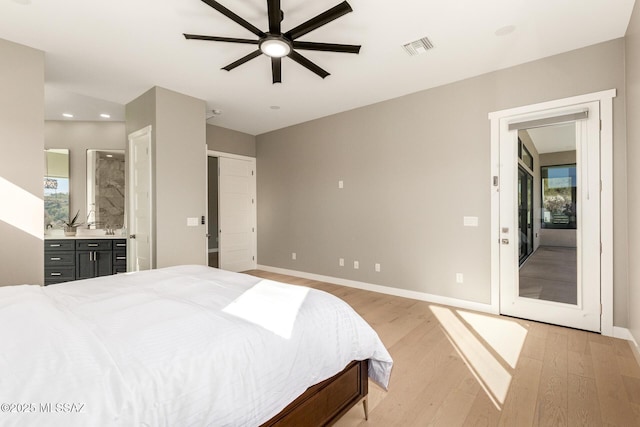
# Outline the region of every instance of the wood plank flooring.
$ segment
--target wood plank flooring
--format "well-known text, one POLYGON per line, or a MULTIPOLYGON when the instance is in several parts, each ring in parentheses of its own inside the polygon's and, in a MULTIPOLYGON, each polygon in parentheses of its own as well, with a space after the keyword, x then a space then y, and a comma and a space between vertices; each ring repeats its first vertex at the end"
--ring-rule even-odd
POLYGON ((362 405, 357 405, 334 425, 338 427, 444 426, 640 426, 640 368, 627 342, 587 332, 517 319, 489 315, 310 280, 260 271, 250 271, 252 275, 327 291, 345 300, 375 329, 395 361, 388 392, 369 381, 369 421, 364 420, 362 405), (500 390, 505 381, 509 384, 505 396, 500 390), (518 360, 511 366, 511 355, 514 350, 518 360))

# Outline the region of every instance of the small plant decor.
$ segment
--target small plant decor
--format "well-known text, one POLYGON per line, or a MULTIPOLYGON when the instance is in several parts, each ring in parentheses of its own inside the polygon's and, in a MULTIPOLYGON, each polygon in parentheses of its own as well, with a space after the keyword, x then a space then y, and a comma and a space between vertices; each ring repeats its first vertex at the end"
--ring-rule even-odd
POLYGON ((74 217, 71 220, 67 221, 63 221, 65 231, 65 235, 69 236, 73 236, 76 235, 77 229, 77 227, 81 226, 83 224, 78 221, 78 219, 80 211, 78 210, 74 217))

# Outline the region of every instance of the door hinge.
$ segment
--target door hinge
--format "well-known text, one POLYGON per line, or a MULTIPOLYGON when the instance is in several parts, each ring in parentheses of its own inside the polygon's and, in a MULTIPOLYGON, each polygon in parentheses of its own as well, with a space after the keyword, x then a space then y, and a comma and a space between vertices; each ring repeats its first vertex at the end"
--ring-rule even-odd
POLYGON ((254 176, 254 172, 252 169, 251 174, 253 176, 254 176))
POLYGON ((255 256, 252 256, 252 260, 255 261, 255 256))
POLYGON ((600 243, 600 254, 604 253, 603 252, 603 245, 601 241, 600 243))
POLYGON ((252 198, 252 204, 255 204, 255 199, 252 198))
POLYGON ((499 185, 499 177, 497 176, 493 176, 493 186, 496 187, 499 185))
POLYGON ((255 228, 253 226, 252 228, 252 232, 255 232, 255 228))
POLYGON ((601 132, 602 129, 602 120, 599 120, 599 128, 601 132))
POLYGON ((600 305, 600 313, 601 317, 603 313, 603 307, 601 303, 600 305))

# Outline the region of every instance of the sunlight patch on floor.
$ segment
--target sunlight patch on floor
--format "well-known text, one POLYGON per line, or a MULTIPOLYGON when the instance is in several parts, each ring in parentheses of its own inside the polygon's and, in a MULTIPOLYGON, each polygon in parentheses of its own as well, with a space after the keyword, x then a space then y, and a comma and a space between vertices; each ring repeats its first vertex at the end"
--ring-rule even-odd
POLYGON ((508 363, 511 368, 515 368, 524 344, 527 334, 527 330, 515 321, 498 318, 477 313, 455 310, 475 331, 479 335, 508 363))
POLYGON ((462 358, 494 404, 500 409, 505 400, 511 381, 512 375, 509 369, 502 364, 515 367, 526 336, 526 330, 519 325, 513 326, 512 321, 436 306, 429 307, 440 323, 451 343, 462 358), (492 352, 498 353, 500 360, 492 352))

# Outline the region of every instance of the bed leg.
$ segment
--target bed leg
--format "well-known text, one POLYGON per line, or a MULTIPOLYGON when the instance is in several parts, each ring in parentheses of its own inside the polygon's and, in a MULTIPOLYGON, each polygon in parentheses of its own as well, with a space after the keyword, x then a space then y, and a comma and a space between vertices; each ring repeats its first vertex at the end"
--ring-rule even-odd
POLYGON ((368 420, 368 398, 366 395, 363 400, 363 405, 365 420, 369 421, 368 420))

